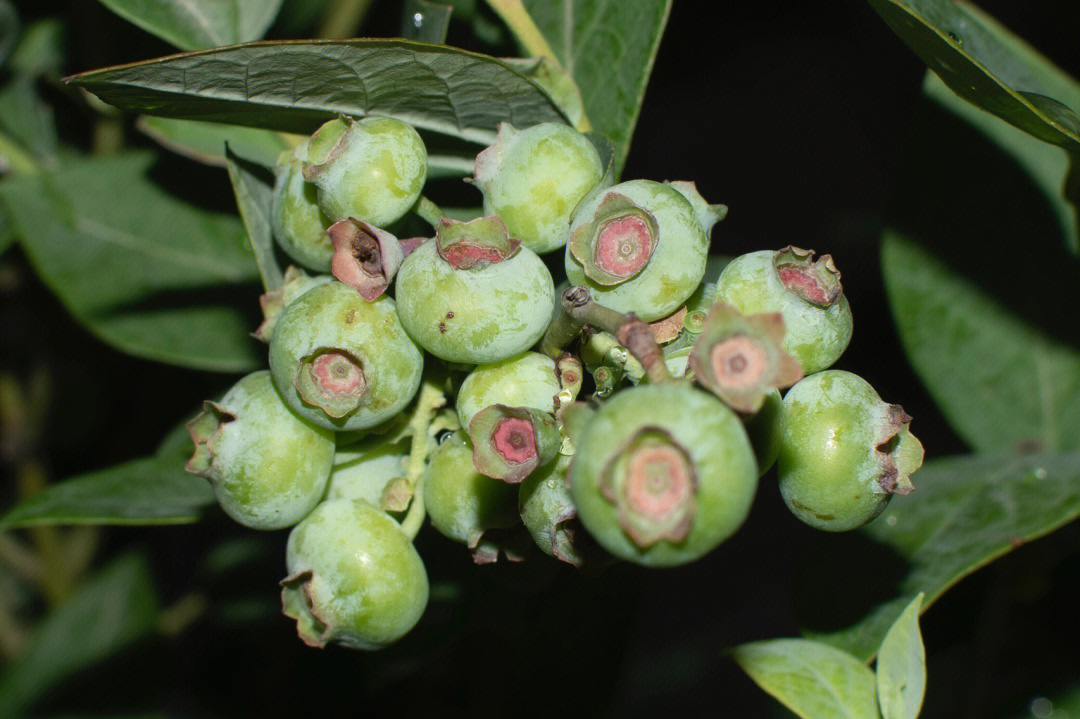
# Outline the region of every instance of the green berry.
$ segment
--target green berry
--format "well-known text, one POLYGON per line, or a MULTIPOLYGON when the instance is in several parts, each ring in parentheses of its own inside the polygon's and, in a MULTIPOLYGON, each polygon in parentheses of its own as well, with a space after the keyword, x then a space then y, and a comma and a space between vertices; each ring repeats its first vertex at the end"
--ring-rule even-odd
POLYGON ((360 441, 337 450, 326 494, 326 500, 337 499, 364 500, 376 507, 385 510, 399 511, 404 508, 387 494, 394 489, 395 481, 404 478, 409 451, 407 441, 388 442, 379 436, 360 441))
POLYGON ((195 445, 195 452, 186 469, 210 480, 219 503, 225 512, 236 521, 250 528, 268 530, 285 528, 296 524, 312 510, 323 496, 334 459, 333 433, 300 420, 282 401, 267 370, 261 370, 248 375, 231 388, 219 402, 205 401, 203 411, 187 425, 195 445))
POLYGON ((318 203, 325 213, 333 222, 352 218, 381 227, 400 219, 418 200, 426 178, 427 152, 419 134, 409 125, 396 119, 384 117, 369 117, 358 121, 338 119, 327 122, 312 136, 303 166, 304 178, 318 187, 318 203))
POLYGON ((566 273, 571 284, 588 286, 594 300, 618 312, 637 314, 641 319, 651 322, 672 314, 693 294, 704 276, 709 240, 707 231, 701 225, 694 207, 679 190, 671 186, 646 180, 634 180, 591 194, 574 210, 565 260, 566 273))
POLYGON ((605 564, 606 555, 584 530, 577 518, 577 511, 566 483, 566 476, 572 457, 561 454, 557 460, 539 469, 523 481, 519 487, 518 507, 522 521, 536 544, 545 554, 580 568, 597 566, 605 564))
POLYGON ((749 440, 737 416, 718 399, 683 382, 655 385, 641 385, 618 392, 590 416, 574 442, 577 449, 567 477, 581 522, 598 543, 615 556, 647 566, 674 566, 698 559, 736 531, 747 515, 757 486, 757 466, 749 440))
POLYGON ((784 350, 799 362, 806 375, 829 368, 847 348, 852 332, 852 317, 848 302, 842 291, 840 276, 828 254, 813 261, 813 252, 791 247, 778 251, 760 251, 737 257, 725 267, 717 283, 715 300, 735 306, 742 314, 781 313, 785 325, 784 350))
POLYGON ((436 238, 423 244, 408 255, 399 270, 396 282, 396 294, 401 321, 414 340, 431 353, 445 360, 470 364, 493 363, 521 354, 537 343, 549 325, 555 300, 553 280, 544 264, 534 253, 508 237, 502 221, 493 215, 464 223, 444 219, 440 221, 436 238))
POLYGON ((561 389, 559 378, 556 373, 556 362, 547 356, 536 352, 526 352, 520 355, 494 363, 477 366, 466 378, 459 389, 456 399, 456 410, 462 427, 468 427, 474 415, 486 407, 496 404, 531 407, 550 413, 555 411, 554 399, 561 389))
POLYGON ((307 141, 290 152, 286 151, 279 158, 272 198, 271 223, 273 235, 281 247, 293 260, 310 269, 323 273, 329 272, 333 248, 327 230, 331 222, 318 205, 318 194, 316 186, 304 180, 302 168, 302 158, 307 154, 307 141))
POLYGON ((301 269, 295 266, 288 266, 284 276, 284 283, 279 287, 260 296, 260 305, 264 316, 264 320, 253 334, 256 339, 269 343, 276 322, 282 311, 293 301, 314 287, 330 282, 334 278, 328 275, 320 275, 310 276, 301 269))
POLYGON ((441 443, 432 454, 424 478, 424 502, 430 522, 442 535, 476 550, 484 533, 492 529, 504 529, 514 527, 520 521, 516 512, 516 489, 512 486, 477 472, 473 465, 473 449, 464 433, 458 431, 441 443))
POLYGON ((475 182, 484 195, 484 214, 496 214, 503 219, 511 236, 519 238, 524 246, 539 254, 562 248, 568 238, 571 211, 586 194, 602 180, 604 169, 599 154, 587 138, 569 126, 556 123, 543 123, 518 131, 508 123, 500 123, 495 143, 476 157, 475 182))
POLYGON ((378 649, 393 643, 413 628, 423 613, 429 597, 429 585, 423 562, 410 541, 392 518, 364 501, 337 499, 322 503, 290 532, 285 559, 289 575, 283 582, 282 600, 285 615, 297 620, 299 636, 309 645, 320 647, 332 642, 359 649, 378 649))
POLYGON ((781 494, 786 504, 797 517, 811 526, 828 531, 844 531, 856 528, 874 519, 884 508, 894 493, 906 494, 913 489, 909 477, 922 464, 923 448, 909 430, 910 419, 899 405, 886 404, 865 380, 849 372, 830 370, 806 377, 788 391, 783 404, 783 427, 777 464, 781 494))
POLYGON ((270 342, 269 363, 275 382, 287 404, 304 418, 320 426, 338 431, 361 429, 374 426, 398 413, 407 405, 418 389, 423 365, 423 355, 405 332, 398 318, 393 300, 385 295, 371 302, 365 300, 353 289, 339 282, 331 282, 311 290, 289 305, 278 319, 270 342))
POLYGON ((767 394, 761 407, 756 413, 744 418, 744 425, 754 450, 758 465, 759 477, 764 475, 775 463, 779 454, 783 427, 783 400, 778 390, 774 389, 767 394))

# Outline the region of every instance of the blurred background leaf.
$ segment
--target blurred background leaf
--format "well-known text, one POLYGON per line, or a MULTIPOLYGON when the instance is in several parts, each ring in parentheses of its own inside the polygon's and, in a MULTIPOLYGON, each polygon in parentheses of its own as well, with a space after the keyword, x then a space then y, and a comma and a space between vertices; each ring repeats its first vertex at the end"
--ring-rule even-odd
POLYGON ((99 0, 103 5, 135 25, 183 50, 195 50, 250 41, 260 39, 273 22, 283 0, 99 0))
MULTIPOLYGON (((156 186, 146 175, 155 157, 147 152, 68 160, 62 170, 13 178, 0 184, 0 195, 35 270, 80 322, 102 339, 117 348, 142 357, 207 370, 237 372, 255 368, 261 363, 255 343, 247 335, 253 325, 250 318, 230 304, 228 287, 246 286, 258 276, 237 217, 209 212, 182 201, 156 186)), ((253 291, 245 303, 255 305, 253 291)))

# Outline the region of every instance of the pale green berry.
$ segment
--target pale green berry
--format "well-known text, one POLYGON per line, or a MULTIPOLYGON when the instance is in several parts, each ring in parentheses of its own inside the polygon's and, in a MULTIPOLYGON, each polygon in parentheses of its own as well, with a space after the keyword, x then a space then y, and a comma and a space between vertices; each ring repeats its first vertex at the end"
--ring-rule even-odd
POLYGON ((341 498, 366 501, 381 509, 398 511, 401 507, 397 505, 390 507, 393 497, 387 497, 387 491, 393 489, 393 483, 405 477, 409 450, 408 441, 402 440, 391 443, 380 437, 371 437, 337 450, 326 494, 326 500, 341 498))
POLYGON ((380 227, 400 219, 418 200, 426 178, 427 152, 420 135, 408 124, 389 117, 368 117, 358 121, 338 119, 327 122, 312 136, 303 167, 304 178, 318 187, 318 203, 332 222, 353 218, 380 227))
POLYGON ((230 389, 219 402, 205 401, 203 411, 187 425, 195 445, 195 453, 187 465, 188 471, 210 479, 221 508, 236 521, 250 528, 268 530, 292 526, 308 514, 322 498, 329 478, 335 450, 332 433, 302 420, 284 404, 266 369, 246 376, 230 389))
POLYGON ((647 566, 669 566, 683 564, 700 558, 737 530, 747 516, 757 487, 757 467, 752 447, 738 417, 717 398, 684 382, 643 385, 617 392, 590 416, 574 440, 576 451, 567 476, 580 521, 599 544, 615 556, 647 566))
POLYGON ((492 363, 521 354, 539 341, 549 324, 555 299, 552 279, 544 263, 532 252, 507 238, 505 227, 497 217, 482 217, 465 224, 446 219, 440 221, 436 239, 425 242, 406 257, 397 274, 396 295, 401 321, 412 338, 425 349, 444 360, 470 364, 492 363))
POLYGON ((380 649, 399 639, 416 625, 424 611, 429 597, 429 585, 423 562, 408 538, 392 518, 364 501, 337 499, 322 503, 289 534, 286 553, 288 576, 281 584, 284 614, 297 620, 298 634, 308 645, 322 647, 331 642, 358 649, 380 649))
POLYGON ((276 179, 273 191, 270 220, 274 238, 282 248, 293 260, 310 269, 323 273, 329 273, 334 249, 327 231, 332 221, 323 213, 318 203, 318 192, 316 186, 304 180, 301 162, 307 151, 307 141, 292 151, 281 153, 276 170, 276 179))
POLYGON ((585 195, 602 180, 604 169, 597 151, 586 137, 569 126, 556 123, 541 123, 520 131, 507 123, 500 123, 495 143, 477 156, 474 174, 476 183, 484 195, 483 213, 499 215, 506 224, 509 234, 521 240, 523 245, 538 254, 555 250, 564 246, 568 237, 571 211, 585 195))
POLYGON ((335 281, 312 289, 288 306, 278 319, 270 342, 269 363, 275 382, 287 404, 303 417, 316 424, 337 431, 361 429, 374 426, 394 416, 407 405, 418 389, 423 365, 422 353, 409 337, 399 321, 393 300, 385 294, 370 302, 363 299, 354 289, 335 281))
POLYGON ((556 461, 550 463, 534 472, 520 484, 518 496, 518 507, 522 521, 536 544, 546 554, 583 569, 597 569, 607 564, 609 558, 591 538, 578 521, 576 508, 566 483, 566 476, 572 457, 561 454, 556 461))
POLYGON ((777 463, 781 495, 789 508, 799 519, 816 528, 831 531, 846 531, 863 525, 878 516, 894 493, 905 494, 913 490, 909 477, 922 464, 923 448, 909 430, 910 418, 899 405, 890 405, 882 401, 871 385, 857 375, 839 370, 829 370, 806 377, 789 390, 784 398, 781 442, 777 463))
POLYGON ((619 312, 633 313, 649 323, 672 314, 695 293, 704 275, 709 242, 708 232, 701 225, 694 207, 680 191, 672 186, 647 180, 634 180, 588 195, 573 212, 564 268, 571 284, 588 286, 594 301, 619 312))
POLYGON ((814 261, 812 252, 788 246, 782 250, 753 252, 733 259, 724 269, 717 283, 715 300, 735 306, 742 314, 781 313, 786 330, 783 347, 801 366, 806 375, 828 368, 839 358, 849 343, 852 333, 852 316, 848 302, 842 291, 840 276, 828 254, 814 261))
POLYGON ((520 355, 499 362, 477 366, 465 379, 458 392, 455 405, 461 426, 467 428, 475 414, 486 407, 497 404, 519 407, 533 407, 549 413, 555 412, 554 398, 561 390, 554 359, 536 352, 526 352, 520 355))
POLYGON ((441 443, 432 454, 424 478, 424 502, 430 522, 442 535, 476 550, 484 533, 492 529, 507 529, 519 523, 516 507, 516 487, 478 473, 473 465, 473 448, 464 432, 457 432, 441 443))

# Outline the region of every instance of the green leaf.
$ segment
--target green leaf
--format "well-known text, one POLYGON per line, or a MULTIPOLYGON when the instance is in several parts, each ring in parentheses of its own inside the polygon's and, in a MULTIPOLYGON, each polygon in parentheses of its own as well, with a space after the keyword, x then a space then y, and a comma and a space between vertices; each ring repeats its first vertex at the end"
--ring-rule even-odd
POLYGON ((576 82, 580 90, 585 109, 593 128, 610 137, 616 145, 616 178, 623 167, 660 41, 667 22, 672 0, 637 0, 631 3, 605 0, 524 0, 524 5, 563 66, 576 82))
POLYGON ((159 525, 197 522, 203 510, 214 503, 214 495, 208 481, 184 471, 185 460, 192 454, 193 446, 183 427, 184 437, 172 433, 155 455, 75 477, 53 485, 21 502, 0 520, 0 529, 45 525, 159 525))
MULTIPOLYGON (((919 593, 925 593, 924 611, 957 581, 1015 548, 1051 532, 1080 516, 1080 453, 1012 456, 977 455, 931 460, 912 477, 916 490, 909 495, 894 497, 883 514, 862 531, 907 561, 909 572, 898 582, 899 597, 875 607, 857 622, 843 630, 827 634, 806 631, 809 636, 842 649, 865 661, 871 660, 891 626, 919 593)), ((854 589, 850 584, 834 589, 847 597, 854 589)))
POLYGON ((893 231, 885 231, 882 249, 882 268, 892 312, 908 357, 951 425, 970 446, 981 451, 1001 451, 1008 448, 1059 450, 1080 449, 1080 354, 1056 342, 1020 320, 916 244, 893 231))
POLYGON ((20 74, 15 76, 0 89, 0 128, 13 138, 23 147, 29 150, 38 158, 50 162, 54 161, 59 146, 52 108, 39 97, 36 87, 36 80, 32 77, 20 74))
POLYGON ((926 670, 925 653, 918 621, 924 595, 920 593, 904 610, 885 636, 878 653, 876 676, 878 697, 883 719, 917 719, 922 705, 926 683, 926 670))
POLYGON ((60 21, 52 19, 45 19, 34 22, 24 29, 10 60, 11 70, 15 73, 35 77, 55 77, 59 75, 65 58, 64 27, 60 21))
POLYGON ((51 688, 67 677, 101 662, 118 651, 154 631, 160 612, 156 591, 145 560, 137 554, 128 554, 116 560, 98 572, 40 622, 21 653, 5 667, 0 675, 0 717, 20 716, 51 688))
POLYGON ((274 176, 265 168, 236 156, 227 146, 225 150, 228 171, 240 213, 243 220, 265 290, 269 292, 281 286, 285 280, 276 259, 270 219, 273 198, 274 176))
MULTIPOLYGON (((1016 160, 1030 175, 1049 200, 1062 227, 1069 245, 1074 252, 1080 249, 1080 230, 1077 223, 1076 197, 1070 203, 1062 193, 1069 166, 1069 155, 1064 150, 1037 140, 1031 135, 986 112, 981 111, 952 92, 934 72, 929 72, 924 83, 924 91, 928 96, 978 129, 1016 160)), ((1048 94, 1070 107, 1080 108, 1080 83, 977 7, 960 1, 957 6, 978 26, 1010 51, 1011 58, 1022 67, 1026 75, 1037 78, 1048 94)))
POLYGON ((144 30, 184 50, 194 50, 260 39, 272 23, 281 5, 282 0, 99 0, 110 10, 144 30))
POLYGON ((445 42, 453 9, 453 5, 433 3, 426 0, 406 0, 404 4, 402 37, 406 39, 438 44, 445 42))
POLYGON ((362 40, 265 42, 186 54, 84 73, 67 79, 121 109, 169 117, 220 122, 309 134, 325 121, 343 114, 357 117, 372 114, 395 117, 413 126, 485 144, 493 143, 498 122, 507 121, 520 128, 545 121, 567 122, 556 106, 537 85, 495 58, 444 46, 400 40, 366 39, 362 40))
POLYGON ((275 166, 279 153, 291 147, 285 136, 278 132, 226 124, 172 119, 142 115, 136 123, 137 128, 167 149, 201 163, 222 167, 226 166, 224 149, 226 144, 239 156, 269 167, 275 166))
MULTIPOLYGON (((1080 108, 1080 84, 1059 69, 990 17, 970 4, 951 0, 868 0, 886 22, 954 93, 964 100, 1038 139, 1068 150, 1074 170, 1067 181, 1053 189, 1052 195, 1060 202, 1068 202, 1070 218, 1062 219, 1072 252, 1080 251, 1076 212, 1080 212, 1080 121, 1075 112, 1080 108)), ((1014 153, 1020 144, 1014 140, 1006 144, 1014 153)), ((1043 187, 1050 178, 1035 176, 1043 187)), ((1030 162, 1021 161, 1030 171, 1030 162)), ((984 120, 978 126, 990 124, 984 120)), ((1004 135, 999 131, 991 135, 1004 135)))
POLYGON ((868 0, 898 36, 955 92, 966 100, 1043 140, 1060 146, 1080 149, 1080 120, 1065 104, 1068 99, 1051 95, 1059 87, 1034 74, 1017 54, 1015 45, 1010 45, 985 28, 980 20, 986 16, 972 14, 970 7, 950 0, 868 0))
POLYGON ((874 675, 868 667, 848 654, 829 646, 803 639, 777 639, 741 645, 732 650, 734 659, 760 687, 803 719, 878 719, 874 675))
POLYGON ((0 0, 0 68, 5 63, 18 38, 20 24, 18 15, 9 0, 0 0))
POLYGON ((0 183, 0 201, 5 205, 35 271, 78 321, 107 343, 130 354, 188 367, 238 373, 261 365, 257 345, 248 336, 252 322, 224 296, 219 288, 249 283, 258 276, 237 217, 208 212, 182 202, 150 182, 145 174, 155 158, 150 152, 67 160, 61 170, 12 178, 0 183))

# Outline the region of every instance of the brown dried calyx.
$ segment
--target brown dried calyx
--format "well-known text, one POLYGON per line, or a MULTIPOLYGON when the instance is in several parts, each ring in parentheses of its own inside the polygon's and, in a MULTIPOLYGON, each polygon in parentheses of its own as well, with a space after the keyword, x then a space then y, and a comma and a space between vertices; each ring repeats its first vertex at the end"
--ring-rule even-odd
POLYGON ((358 219, 350 218, 332 224, 328 230, 334 249, 331 265, 332 272, 337 279, 357 290, 366 301, 373 301, 386 291, 405 255, 402 245, 393 235, 358 219))
POLYGON ((818 307, 827 308, 834 304, 842 293, 840 275, 830 255, 826 254, 814 261, 814 250, 805 250, 791 245, 775 252, 773 263, 780 281, 787 291, 818 307))

